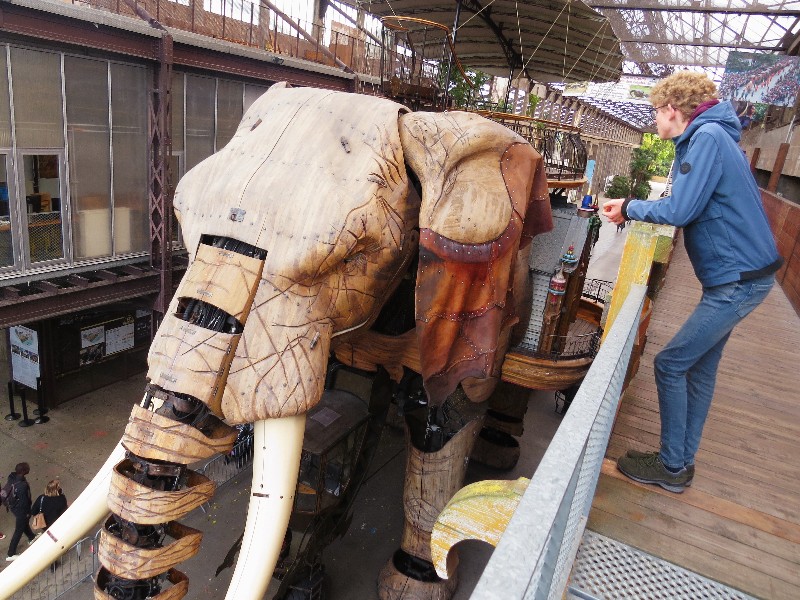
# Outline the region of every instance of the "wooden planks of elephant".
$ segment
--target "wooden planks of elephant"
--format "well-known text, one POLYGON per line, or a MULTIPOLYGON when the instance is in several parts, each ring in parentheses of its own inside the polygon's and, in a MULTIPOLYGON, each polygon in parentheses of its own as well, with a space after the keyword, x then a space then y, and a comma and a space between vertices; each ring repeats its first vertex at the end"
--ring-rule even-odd
POLYGON ((461 484, 465 462, 482 417, 454 426, 439 408, 454 399, 481 404, 494 389, 523 290, 519 289, 519 252, 534 235, 552 228, 545 175, 541 158, 526 141, 503 126, 466 112, 414 113, 387 99, 276 84, 249 108, 230 144, 189 171, 178 185, 173 202, 192 261, 153 342, 149 356, 148 387, 119 447, 89 487, 55 525, 0 575, 0 590, 16 591, 111 510, 101 540, 97 598, 113 598, 136 589, 153 598, 182 598, 189 583, 175 567, 199 549, 200 535, 176 522, 213 493, 213 485, 186 466, 198 458, 229 449, 235 438, 234 424, 255 422, 253 479, 242 547, 227 598, 261 599, 267 588, 293 506, 306 413, 320 401, 330 356, 370 372, 382 367, 398 380, 407 368, 422 374, 429 410, 422 427, 441 426, 450 433, 418 444, 426 436, 409 431, 409 470, 404 500, 407 518, 400 551, 388 563, 378 588, 381 598, 447 598, 456 584, 429 577, 431 521, 461 484), (371 327, 403 277, 414 283, 414 329, 393 336, 371 327))

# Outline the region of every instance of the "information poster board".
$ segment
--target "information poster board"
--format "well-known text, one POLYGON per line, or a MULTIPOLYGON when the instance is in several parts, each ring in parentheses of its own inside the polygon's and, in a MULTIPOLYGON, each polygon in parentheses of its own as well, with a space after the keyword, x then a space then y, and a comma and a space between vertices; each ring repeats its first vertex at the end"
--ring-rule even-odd
POLYGON ((605 100, 617 102, 625 102, 635 104, 649 105, 649 96, 656 79, 644 77, 622 76, 618 82, 601 83, 585 82, 570 83, 565 85, 562 93, 563 97, 586 97, 595 100, 605 100))
POLYGON ((11 355, 12 380, 32 389, 37 389, 37 380, 40 376, 40 364, 38 334, 36 330, 20 325, 9 327, 11 355))
POLYGON ((733 51, 729 53, 724 74, 719 89, 720 97, 724 99, 737 100, 747 103, 764 104, 778 106, 791 106, 795 103, 800 87, 800 57, 775 54, 767 54, 733 51))
POLYGON ((105 357, 135 348, 135 319, 133 315, 129 315, 86 327, 80 329, 80 365, 83 366, 103 360, 105 357))

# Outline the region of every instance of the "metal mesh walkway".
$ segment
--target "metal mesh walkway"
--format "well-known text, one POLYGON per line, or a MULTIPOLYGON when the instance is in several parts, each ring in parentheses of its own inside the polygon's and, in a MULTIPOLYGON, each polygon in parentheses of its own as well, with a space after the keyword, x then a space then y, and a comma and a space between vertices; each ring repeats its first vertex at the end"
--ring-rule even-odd
POLYGON ((753 600, 753 597, 708 579, 656 557, 596 533, 586 530, 574 564, 568 590, 568 599, 596 600, 642 600, 753 600))

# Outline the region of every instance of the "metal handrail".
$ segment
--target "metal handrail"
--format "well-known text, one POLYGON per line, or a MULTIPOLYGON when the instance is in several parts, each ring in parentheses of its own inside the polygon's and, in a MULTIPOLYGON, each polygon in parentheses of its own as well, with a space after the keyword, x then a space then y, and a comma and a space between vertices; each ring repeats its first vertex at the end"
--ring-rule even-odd
MULTIPOLYGON (((263 49, 280 55, 293 57, 350 70, 362 75, 379 77, 380 45, 367 40, 367 35, 352 36, 340 31, 330 31, 320 24, 308 22, 290 15, 281 15, 270 7, 271 3, 224 0, 214 4, 217 10, 205 10, 203 3, 168 0, 136 0, 136 4, 163 25, 241 45, 263 49), (278 18, 263 18, 267 12, 278 18), (291 24, 287 23, 283 17, 290 17, 291 24)), ((70 0, 73 4, 91 7, 126 16, 135 16, 134 11, 122 0, 70 0)))
POLYGON ((585 177, 588 155, 585 145, 581 139, 579 128, 566 124, 538 119, 524 115, 519 115, 493 111, 478 110, 474 111, 489 119, 504 125, 527 140, 543 157, 548 180, 553 182, 579 180, 585 177))
POLYGON ((558 335, 546 336, 542 339, 552 340, 548 347, 560 348, 558 351, 547 352, 543 352, 532 350, 525 351, 524 354, 534 358, 547 359, 556 362, 566 360, 572 360, 582 358, 592 358, 596 356, 598 352, 602 335, 602 329, 598 327, 597 330, 581 335, 558 335))
POLYGON ((607 298, 611 293, 614 287, 614 282, 597 279, 585 279, 581 295, 584 298, 605 305, 607 298))
POLYGON ((88 578, 92 576, 95 570, 96 536, 83 538, 32 580, 22 589, 11 596, 12 600, 53 600, 68 592, 88 578))
POLYGON ((472 600, 538 600, 562 598, 574 558, 584 530, 620 397, 638 326, 646 291, 644 285, 633 285, 584 381, 532 478, 528 487, 471 596, 472 600))

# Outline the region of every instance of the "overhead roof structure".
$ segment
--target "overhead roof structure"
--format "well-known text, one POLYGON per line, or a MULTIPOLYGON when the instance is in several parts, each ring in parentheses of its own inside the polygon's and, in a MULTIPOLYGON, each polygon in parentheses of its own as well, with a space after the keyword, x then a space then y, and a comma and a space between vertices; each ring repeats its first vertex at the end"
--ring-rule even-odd
POLYGON ((728 54, 732 50, 762 52, 797 53, 797 40, 800 29, 800 0, 586 0, 587 4, 607 17, 620 41, 626 60, 625 69, 626 73, 660 77, 670 74, 676 69, 702 69, 718 82, 721 80, 728 54))
MULTIPOLYGON (((731 50, 796 54, 800 48, 800 0, 586 0, 586 6, 578 0, 462 0, 458 26, 455 31, 457 53, 465 65, 507 78, 513 67, 514 77, 522 75, 541 82, 557 84, 583 80, 597 82, 616 81, 620 76, 620 50, 624 59, 621 70, 628 75, 661 78, 681 69, 703 70, 720 83, 728 54, 731 50)), ((458 2, 454 0, 364 0, 359 4, 366 10, 379 16, 396 15, 423 17, 453 28, 458 2)), ((642 130, 652 130, 652 122, 648 107, 639 103, 580 96, 581 100, 642 130)))
POLYGON ((423 0, 367 0, 359 4, 364 10, 381 17, 391 16, 420 17, 449 27, 454 33, 457 54, 464 65, 494 75, 513 78, 521 76, 544 83, 579 81, 616 81, 621 74, 622 56, 618 41, 607 18, 577 0, 544 0, 534 2, 519 0, 423 0))

